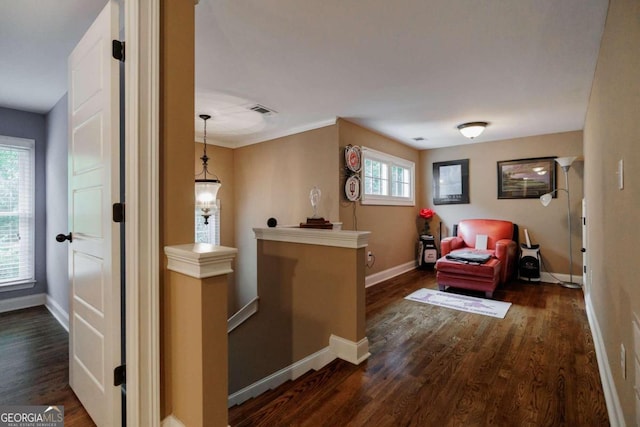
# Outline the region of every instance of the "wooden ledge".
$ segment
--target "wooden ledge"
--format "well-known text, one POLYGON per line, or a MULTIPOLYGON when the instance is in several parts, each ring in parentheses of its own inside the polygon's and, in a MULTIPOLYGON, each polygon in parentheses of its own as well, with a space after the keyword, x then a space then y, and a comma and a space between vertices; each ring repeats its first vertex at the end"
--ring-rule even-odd
POLYGON ((232 272, 231 263, 237 254, 238 250, 233 248, 202 243, 193 243, 191 244, 177 245, 165 247, 165 253, 168 259, 168 269, 192 277, 200 279, 227 274, 232 272))
POLYGON ((253 228, 256 239, 297 243, 325 246, 341 247, 348 248, 360 248, 368 246, 368 242, 371 232, 367 231, 324 230, 320 229, 289 227, 275 227, 271 228, 253 228))

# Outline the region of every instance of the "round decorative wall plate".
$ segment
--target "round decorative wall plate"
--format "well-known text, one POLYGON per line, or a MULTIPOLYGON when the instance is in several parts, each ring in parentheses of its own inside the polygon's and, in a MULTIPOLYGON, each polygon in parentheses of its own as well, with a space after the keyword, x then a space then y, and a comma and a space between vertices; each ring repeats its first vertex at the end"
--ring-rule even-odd
POLYGON ((360 147, 349 145, 345 147, 345 163, 348 169, 356 173, 360 171, 361 167, 361 152, 360 147))
POLYGON ((345 192, 346 198, 350 201, 355 201, 359 200, 360 196, 360 178, 356 175, 352 175, 346 179, 345 186, 345 192))

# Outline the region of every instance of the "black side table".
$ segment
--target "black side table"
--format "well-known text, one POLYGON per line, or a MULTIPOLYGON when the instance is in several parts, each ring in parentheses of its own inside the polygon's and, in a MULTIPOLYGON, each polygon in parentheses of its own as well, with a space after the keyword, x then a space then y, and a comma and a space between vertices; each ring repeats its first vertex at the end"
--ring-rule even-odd
POLYGON ((438 258, 438 251, 436 246, 434 237, 431 235, 420 235, 418 264, 419 268, 432 269, 435 265, 438 258))
POLYGON ((525 244, 521 244, 521 252, 519 262, 519 279, 531 282, 540 282, 541 278, 541 266, 540 249, 539 245, 532 245, 529 247, 525 244))

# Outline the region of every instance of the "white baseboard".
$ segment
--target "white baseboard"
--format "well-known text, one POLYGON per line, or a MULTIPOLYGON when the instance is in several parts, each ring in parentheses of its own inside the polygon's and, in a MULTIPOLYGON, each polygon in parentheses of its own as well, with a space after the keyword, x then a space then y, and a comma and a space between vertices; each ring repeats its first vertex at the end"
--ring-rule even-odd
POLYGON ((181 421, 172 414, 167 417, 161 421, 161 427, 187 427, 181 421))
POLYGON ((319 351, 256 382, 230 395, 228 399, 228 407, 240 404, 249 399, 257 396, 271 389, 275 388, 289 380, 294 380, 310 370, 316 370, 320 369, 328 364, 337 357, 332 353, 329 346, 319 351))
POLYGON ((391 268, 365 277, 365 287, 369 287, 375 285, 391 278, 407 272, 417 268, 416 261, 411 261, 404 264, 399 265, 391 268))
MULTIPOLYGON (((559 283, 559 281, 569 282, 571 276, 569 274, 557 273, 541 272, 540 278, 542 282, 549 283, 559 283)), ((583 276, 575 274, 572 276, 573 282, 578 284, 583 285, 583 276)))
POLYGON ((69 332, 69 316, 67 312, 54 300, 47 294, 46 297, 46 307, 66 331, 69 332))
POLYGON ((259 297, 257 296, 248 303, 237 312, 233 316, 228 319, 228 333, 229 333, 236 328, 241 324, 248 319, 258 311, 258 305, 259 297))
POLYGON ((357 343, 351 341, 332 334, 330 337, 330 348, 332 352, 336 357, 349 362, 353 364, 358 365, 370 357, 368 339, 365 337, 357 343))
POLYGON ((37 306, 46 304, 46 294, 42 293, 30 295, 25 296, 12 298, 8 299, 0 300, 0 313, 23 309, 37 306))
POLYGON ((319 370, 337 358, 330 350, 329 348, 325 347, 325 348, 290 366, 291 372, 291 379, 296 379, 311 370, 319 370))
POLYGON ((311 370, 318 370, 327 365, 337 358, 344 360, 357 365, 361 363, 370 356, 368 349, 368 340, 366 337, 356 343, 331 334, 329 346, 324 348, 319 351, 256 382, 230 395, 228 399, 228 407, 240 404, 269 390, 275 388, 289 380, 294 380, 307 372, 311 370))
POLYGON ((594 342, 600 375, 602 384, 611 427, 625 427, 624 413, 623 413, 608 359, 605 345, 596 315, 590 298, 587 294, 585 298, 586 311, 594 342))

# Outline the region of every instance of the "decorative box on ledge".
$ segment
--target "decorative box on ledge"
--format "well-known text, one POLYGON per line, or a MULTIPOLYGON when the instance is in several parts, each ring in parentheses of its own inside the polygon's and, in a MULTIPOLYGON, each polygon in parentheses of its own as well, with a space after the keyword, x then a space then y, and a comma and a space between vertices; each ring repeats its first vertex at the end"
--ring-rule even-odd
POLYGON ((318 218, 312 217, 307 219, 307 223, 300 223, 300 228, 304 228, 325 229, 333 229, 333 224, 329 221, 321 217, 318 218))

